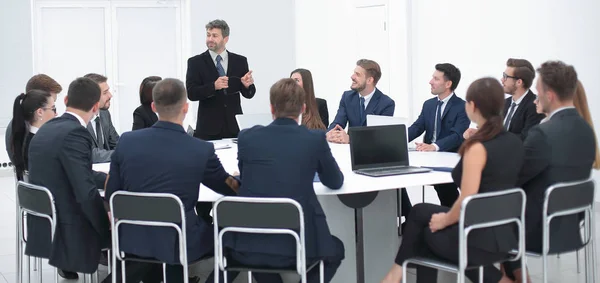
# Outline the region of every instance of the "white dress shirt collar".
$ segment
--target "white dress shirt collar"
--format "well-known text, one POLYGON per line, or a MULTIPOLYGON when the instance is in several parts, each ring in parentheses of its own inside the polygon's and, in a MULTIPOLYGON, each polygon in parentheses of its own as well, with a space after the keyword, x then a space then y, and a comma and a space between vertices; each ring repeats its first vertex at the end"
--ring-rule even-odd
POLYGON ((80 123, 83 127, 86 127, 87 125, 86 126, 85 122, 82 117, 81 118, 78 114, 68 111, 64 112, 67 113, 77 118, 80 123))
POLYGON ((38 132, 39 128, 31 125, 29 124, 28 123, 29 128, 29 132, 35 135, 38 132))
POLYGON ((520 105, 522 101, 525 97, 529 91, 530 90, 526 90, 526 91, 516 102, 513 97, 513 99, 511 99, 512 103, 510 104, 514 103, 518 106, 520 105))
POLYGON ((359 96, 363 97, 365 101, 364 100, 364 104, 365 110, 367 106, 377 89, 375 87, 374 90, 369 94, 365 96, 360 95, 360 94, 359 92, 359 96))

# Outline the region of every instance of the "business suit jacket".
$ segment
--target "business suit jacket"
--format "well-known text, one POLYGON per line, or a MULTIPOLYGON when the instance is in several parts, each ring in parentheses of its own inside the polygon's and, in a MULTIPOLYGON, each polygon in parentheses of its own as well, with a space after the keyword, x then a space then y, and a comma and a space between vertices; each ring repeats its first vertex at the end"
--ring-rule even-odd
POLYGON ((150 104, 146 105, 141 105, 134 110, 133 115, 133 123, 132 130, 136 130, 150 127, 155 124, 158 120, 158 116, 153 112, 150 104))
MULTIPOLYGON (((524 144, 525 148, 525 158, 518 183, 525 191, 527 195, 526 222, 526 236, 528 249, 541 252, 542 242, 542 211, 545 191, 549 186, 561 182, 577 181, 589 178, 595 155, 595 139, 593 131, 587 122, 580 117, 576 109, 572 108, 557 112, 550 120, 530 129, 524 144)), ((551 222, 550 231, 550 250, 557 252, 576 248, 581 246, 579 223, 577 216, 558 217, 551 222)))
MULTIPOLYGON (((109 223, 105 209, 96 184, 96 179, 92 170, 91 150, 93 141, 86 129, 81 125, 77 118, 67 113, 44 124, 31 141, 29 148, 29 179, 31 183, 48 188, 54 197, 57 211, 57 222, 54 240, 51 245, 48 263, 60 269, 91 274, 97 270, 101 249, 109 247, 110 240, 109 223)), ((42 226, 32 225, 33 230, 28 231, 28 243, 26 247, 26 254, 33 255, 44 253, 49 241, 49 231, 42 226)))
POLYGON ((100 148, 96 138, 96 134, 91 123, 95 123, 95 121, 90 121, 87 126, 87 128, 92 138, 93 144, 93 162, 96 163, 110 162, 110 158, 114 149, 116 146, 119 139, 119 135, 116 131, 112 123, 110 112, 107 110, 100 110, 100 123, 103 136, 104 143, 104 147, 100 148))
POLYGON ((335 128, 336 124, 341 126, 344 129, 348 123, 348 127, 362 126, 366 126, 366 115, 370 115, 393 116, 395 108, 395 102, 389 97, 381 92, 380 90, 376 89, 365 110, 365 117, 360 117, 360 102, 359 98, 360 94, 356 91, 351 90, 343 93, 337 113, 333 123, 329 126, 329 130, 335 128))
MULTIPOLYGON (((469 127, 470 121, 465 111, 465 101, 453 94, 447 103, 442 114, 440 133, 435 143, 439 147, 439 151, 446 152, 457 152, 464 140, 463 135, 464 131, 469 127)), ((418 137, 424 132, 426 133, 423 139, 424 143, 431 144, 434 132, 436 115, 438 98, 435 97, 424 102, 421 113, 415 122, 408 128, 408 139, 411 141, 418 137)))
MULTIPOLYGON (((331 153, 323 131, 309 130, 292 119, 278 118, 268 126, 257 126, 242 131, 238 138, 238 158, 242 184, 238 194, 245 197, 280 197, 294 199, 300 203, 304 212, 306 254, 307 258, 326 256, 331 256, 335 254, 333 238, 329 230, 324 212, 314 192, 313 181, 315 173, 319 174, 320 181, 326 186, 332 189, 339 189, 343 183, 343 175, 331 153)), ((235 234, 225 239, 225 246, 242 253, 256 253, 295 257, 296 251, 295 241, 290 236, 276 235, 235 234)))
POLYGON ((317 98, 316 99, 319 114, 323 123, 326 127, 329 125, 329 115, 328 111, 327 102, 325 99, 317 98))
POLYGON ((186 83, 188 98, 192 101, 199 101, 195 136, 204 139, 219 139, 225 137, 236 137, 239 131, 235 116, 237 114, 242 114, 240 99, 240 92, 245 98, 250 99, 255 95, 256 89, 253 85, 246 89, 240 80, 249 70, 246 57, 228 51, 228 58, 227 77, 229 77, 229 88, 222 90, 215 90, 214 82, 218 79, 219 75, 214 62, 208 50, 207 51, 188 60, 188 67, 186 77, 186 83))
MULTIPOLYGON (((544 114, 538 114, 536 111, 536 106, 534 102, 537 96, 530 90, 529 90, 524 97, 520 104, 516 110, 513 114, 508 130, 508 131, 517 135, 524 141, 530 128, 534 126, 538 125, 545 116, 544 114)), ((504 117, 506 117, 513 102, 512 97, 510 97, 505 100, 504 117)))
MULTIPOLYGON (((112 158, 106 193, 106 200, 116 191, 121 190, 134 192, 171 193, 179 197, 183 204, 186 215, 187 245, 188 261, 194 261, 213 251, 213 226, 198 218, 194 209, 197 202, 201 183, 221 194, 230 195, 235 194, 224 182, 229 176, 223 168, 216 154, 212 143, 206 142, 190 136, 186 133, 181 125, 160 121, 149 128, 125 133, 121 138, 112 158)), ((123 251, 139 256, 158 259, 171 264, 179 264, 176 233, 172 228, 123 226, 120 235, 120 246, 123 251)))

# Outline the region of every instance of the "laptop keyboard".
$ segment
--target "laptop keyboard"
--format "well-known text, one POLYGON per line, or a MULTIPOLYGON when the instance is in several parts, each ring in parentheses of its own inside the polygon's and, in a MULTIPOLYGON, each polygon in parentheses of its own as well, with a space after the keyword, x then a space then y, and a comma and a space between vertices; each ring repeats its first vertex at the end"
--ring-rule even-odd
POLYGON ((427 171, 426 169, 418 167, 404 166, 399 166, 397 167, 374 168, 368 169, 362 169, 358 170, 358 171, 371 175, 379 176, 390 175, 394 175, 405 174, 415 172, 420 172, 427 171))

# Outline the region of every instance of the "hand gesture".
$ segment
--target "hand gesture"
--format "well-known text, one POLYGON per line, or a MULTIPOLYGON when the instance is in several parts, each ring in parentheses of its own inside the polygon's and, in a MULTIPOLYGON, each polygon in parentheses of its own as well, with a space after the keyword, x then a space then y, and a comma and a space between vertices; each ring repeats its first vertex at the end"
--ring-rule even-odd
POLYGON ((223 89, 228 88, 228 77, 226 76, 222 76, 217 79, 214 84, 215 88, 215 90, 219 90, 223 89))
POLYGON ((416 150, 418 151, 429 152, 436 151, 436 147, 432 144, 420 143, 416 142, 415 144, 416 146, 416 150))
POLYGON ((245 88, 249 88, 254 82, 252 75, 252 70, 251 70, 245 74, 241 79, 241 81, 245 88))

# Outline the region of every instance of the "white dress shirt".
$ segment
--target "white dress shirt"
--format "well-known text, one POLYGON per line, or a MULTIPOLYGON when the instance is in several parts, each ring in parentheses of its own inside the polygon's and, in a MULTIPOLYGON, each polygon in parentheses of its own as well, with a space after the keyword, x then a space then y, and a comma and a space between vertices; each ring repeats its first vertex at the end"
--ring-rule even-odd
MULTIPOLYGON (((440 114, 443 118, 443 114, 446 106, 448 102, 455 94, 453 93, 449 95, 449 96, 442 100, 442 104, 440 107, 440 114)), ((437 152, 438 150, 439 152, 439 147, 435 142, 431 143, 435 146, 437 152)), ((437 141, 436 133, 434 130, 433 137, 434 137, 433 139, 437 141)), ((437 106, 436 108, 436 119, 437 117, 437 106)), ((438 125, 438 127, 441 127, 441 125, 438 125)), ((439 98, 438 101, 440 101, 439 98)), ((434 122, 435 124, 435 121, 434 122)))
POLYGON ((220 54, 217 54, 217 53, 211 50, 209 50, 209 52, 215 66, 217 65, 217 61, 216 59, 218 55, 220 55, 222 59, 221 62, 221 64, 224 70, 225 74, 227 74, 228 68, 228 52, 229 51, 225 50, 220 54))
POLYGON ((86 123, 85 122, 82 117, 81 118, 78 114, 68 111, 64 112, 67 113, 71 115, 72 115, 77 118, 80 123, 83 127, 87 127, 86 123))
POLYGON ((516 104, 513 111, 513 117, 522 101, 529 91, 529 89, 516 101, 512 100, 511 105, 510 107, 509 105, 508 111, 505 118, 504 119, 504 123, 502 123, 507 125, 507 127, 505 128, 509 128, 510 126, 510 122, 507 124, 508 115, 510 112, 510 108, 512 107, 512 103, 514 103, 516 104))
POLYGON ((359 96, 363 97, 365 99, 364 104, 365 111, 367 107, 376 90, 376 88, 374 88, 374 89, 371 93, 366 96, 364 96, 360 95, 360 92, 359 95, 359 96))
POLYGON ((29 126, 29 132, 35 135, 39 129, 39 128, 28 124, 29 126))

